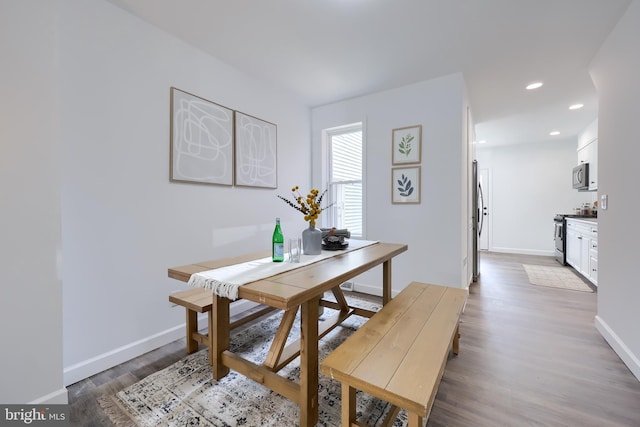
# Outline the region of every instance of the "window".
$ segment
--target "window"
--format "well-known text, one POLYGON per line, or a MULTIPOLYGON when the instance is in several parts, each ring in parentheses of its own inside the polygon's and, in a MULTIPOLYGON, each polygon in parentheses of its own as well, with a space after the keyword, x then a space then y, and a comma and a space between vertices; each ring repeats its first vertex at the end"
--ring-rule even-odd
POLYGON ((337 228, 345 228, 349 230, 353 238, 364 237, 363 216, 363 151, 362 123, 326 130, 327 152, 327 184, 329 200, 333 205, 328 211, 327 219, 331 225, 337 228))

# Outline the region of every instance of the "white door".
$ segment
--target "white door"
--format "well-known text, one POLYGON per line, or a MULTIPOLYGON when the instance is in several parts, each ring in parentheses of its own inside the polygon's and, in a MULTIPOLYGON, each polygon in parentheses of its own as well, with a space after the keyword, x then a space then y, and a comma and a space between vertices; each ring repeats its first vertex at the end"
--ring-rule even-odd
POLYGON ((489 215, 489 193, 490 195, 489 186, 489 169, 480 169, 478 174, 479 198, 478 204, 480 212, 479 221, 480 219, 479 234, 479 250, 489 250, 489 222, 490 224, 489 215))

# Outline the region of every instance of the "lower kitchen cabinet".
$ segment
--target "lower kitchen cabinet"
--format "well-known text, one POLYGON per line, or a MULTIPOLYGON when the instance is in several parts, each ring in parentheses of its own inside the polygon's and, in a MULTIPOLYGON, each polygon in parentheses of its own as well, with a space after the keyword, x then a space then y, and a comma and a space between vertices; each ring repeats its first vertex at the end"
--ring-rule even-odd
POLYGON ((581 247, 582 243, 582 236, 576 228, 575 226, 571 228, 569 226, 569 221, 567 221, 566 240, 566 259, 568 264, 572 266, 577 270, 581 269, 581 257, 582 251, 581 247))
POLYGON ((598 251, 597 253, 598 244, 597 237, 593 238, 593 236, 590 240, 589 263, 589 268, 590 272, 589 277, 592 282, 597 286, 598 261, 598 251))
POLYGON ((566 258, 568 264, 594 284, 597 285, 597 270, 598 260, 597 249, 598 245, 597 240, 597 223, 593 221, 589 221, 574 219, 567 219, 566 240, 566 258))

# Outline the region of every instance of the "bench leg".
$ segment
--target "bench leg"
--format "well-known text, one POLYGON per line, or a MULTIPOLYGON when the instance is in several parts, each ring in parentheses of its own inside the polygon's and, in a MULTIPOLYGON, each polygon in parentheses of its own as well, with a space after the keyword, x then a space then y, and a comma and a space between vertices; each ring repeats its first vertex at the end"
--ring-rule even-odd
POLYGON ((194 334, 198 332, 197 312, 186 308, 186 350, 188 354, 190 354, 198 350, 199 345, 198 341, 193 338, 194 334))
POLYGON ((356 423, 356 389, 355 389, 347 384, 343 383, 341 384, 342 390, 342 421, 341 425, 349 427, 356 423))
POLYGON ((454 355, 458 355, 459 349, 459 340, 460 336, 459 329, 459 324, 456 329, 453 341, 452 351, 454 355))
POLYGON ((415 413, 409 411, 408 416, 408 427, 423 427, 423 417, 415 413))
POLYGON ((386 427, 392 427, 395 422, 395 421, 399 414, 400 410, 400 408, 394 405, 391 405, 391 407, 384 420, 381 426, 386 427))
POLYGON ((218 380, 225 376, 229 373, 229 368, 224 365, 222 359, 222 352, 229 350, 230 338, 230 303, 229 299, 214 295, 209 331, 208 333, 210 346, 209 351, 212 358, 212 363, 213 379, 218 380))

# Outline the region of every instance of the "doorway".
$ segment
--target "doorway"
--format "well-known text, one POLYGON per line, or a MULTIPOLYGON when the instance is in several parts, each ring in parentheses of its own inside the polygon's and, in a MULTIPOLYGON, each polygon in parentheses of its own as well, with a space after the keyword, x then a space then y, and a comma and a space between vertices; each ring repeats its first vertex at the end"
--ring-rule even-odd
POLYGON ((478 200, 478 205, 480 210, 479 221, 479 249, 487 251, 489 250, 490 220, 489 211, 490 213, 490 192, 489 169, 479 169, 478 178, 479 193, 478 196, 482 200, 478 200))

